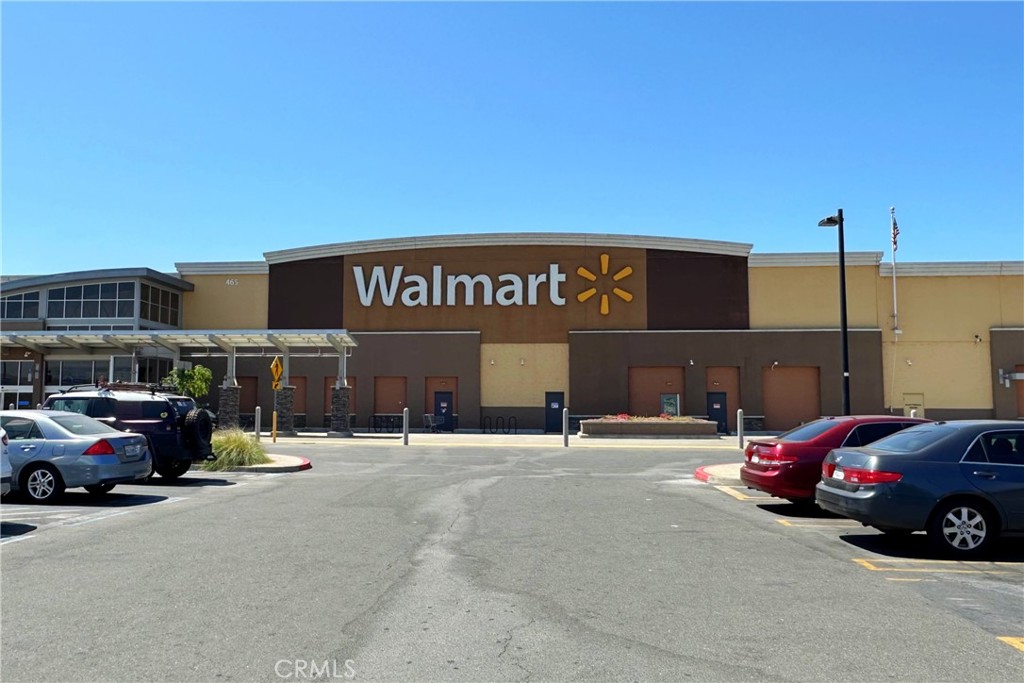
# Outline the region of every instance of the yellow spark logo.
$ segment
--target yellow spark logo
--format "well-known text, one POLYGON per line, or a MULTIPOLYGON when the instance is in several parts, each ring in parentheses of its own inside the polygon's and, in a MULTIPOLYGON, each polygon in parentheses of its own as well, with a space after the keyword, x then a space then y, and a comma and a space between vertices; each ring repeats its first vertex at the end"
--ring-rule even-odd
MULTIPOLYGON (((577 300, 582 303, 587 301, 599 293, 597 287, 590 287, 576 295, 577 300)), ((632 274, 633 270, 629 265, 619 270, 611 276, 612 282, 619 282, 632 274)), ((607 277, 609 273, 610 258, 608 254, 600 254, 600 273, 602 277, 607 277)), ((600 314, 605 317, 610 311, 610 302, 608 293, 601 293, 600 298, 600 314)), ((597 282, 599 277, 581 265, 576 271, 578 275, 590 282, 597 282)), ((612 294, 627 302, 631 302, 634 298, 631 293, 618 287, 612 287, 612 294)))

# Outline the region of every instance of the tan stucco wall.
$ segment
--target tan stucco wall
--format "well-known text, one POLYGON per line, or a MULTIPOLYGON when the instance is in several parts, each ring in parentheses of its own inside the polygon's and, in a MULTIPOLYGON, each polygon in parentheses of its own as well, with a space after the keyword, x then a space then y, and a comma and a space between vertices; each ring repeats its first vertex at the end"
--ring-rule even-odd
POLYGON ((885 405, 902 408, 904 393, 924 393, 927 417, 927 408, 973 409, 993 409, 990 327, 1019 327, 1024 325, 1024 279, 1017 276, 987 276, 897 277, 896 285, 900 333, 898 339, 893 333, 892 278, 879 278, 878 295, 879 320, 882 320, 884 394, 885 405))
POLYGON ((196 290, 184 293, 183 310, 183 328, 188 329, 265 329, 267 325, 268 297, 268 274, 218 274, 214 275, 188 275, 181 278, 194 284, 196 290), (238 284, 229 284, 232 280, 238 284))
MULTIPOLYGON (((783 329, 838 328, 840 324, 839 289, 838 267, 829 266, 781 267, 750 267, 749 273, 750 325, 752 329, 783 329)), ((874 328, 880 326, 877 308, 878 271, 876 266, 846 266, 846 281, 848 328, 874 328)))
POLYGON ((481 406, 544 407, 545 391, 564 391, 566 405, 570 405, 569 384, 569 344, 488 344, 480 344, 481 382, 481 406))

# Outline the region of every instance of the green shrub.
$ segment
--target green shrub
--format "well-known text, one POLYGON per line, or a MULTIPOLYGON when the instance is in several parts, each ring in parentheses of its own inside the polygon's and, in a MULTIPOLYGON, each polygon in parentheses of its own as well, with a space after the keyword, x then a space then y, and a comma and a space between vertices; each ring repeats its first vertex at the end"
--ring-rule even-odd
POLYGON ((242 466, 247 466, 270 463, 271 459, 266 454, 265 447, 251 435, 245 433, 239 429, 217 430, 213 435, 212 446, 217 459, 203 463, 202 468, 207 471, 222 471, 242 466))

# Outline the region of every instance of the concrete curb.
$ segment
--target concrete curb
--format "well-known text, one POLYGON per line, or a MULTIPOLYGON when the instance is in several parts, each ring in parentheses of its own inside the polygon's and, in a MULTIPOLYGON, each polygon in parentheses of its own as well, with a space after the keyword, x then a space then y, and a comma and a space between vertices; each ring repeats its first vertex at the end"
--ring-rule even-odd
POLYGON ((709 465, 698 467, 695 471, 694 476, 697 480, 714 485, 723 485, 744 486, 739 474, 739 470, 742 465, 741 463, 728 463, 717 465, 709 465))
MULTIPOLYGON (((285 473, 301 471, 311 469, 312 466, 308 458, 303 457, 289 456, 285 455, 267 454, 272 461, 271 463, 260 465, 246 466, 231 468, 219 471, 224 472, 270 473, 285 473)), ((212 474, 216 472, 209 472, 212 474)))

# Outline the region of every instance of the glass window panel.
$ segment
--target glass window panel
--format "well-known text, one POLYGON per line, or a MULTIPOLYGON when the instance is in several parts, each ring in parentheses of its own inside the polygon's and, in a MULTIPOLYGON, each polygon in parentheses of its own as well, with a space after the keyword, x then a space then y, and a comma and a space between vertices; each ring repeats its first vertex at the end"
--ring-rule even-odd
POLYGON ((53 318, 60 318, 64 317, 64 300, 55 301, 51 299, 48 303, 47 312, 47 316, 53 318))
POLYGON ((63 361, 61 364, 61 375, 60 384, 64 386, 91 383, 94 381, 93 372, 93 361, 63 361))
POLYGON ((112 325, 111 328, 113 330, 125 330, 125 331, 134 329, 133 328, 133 326, 129 325, 112 325))
POLYGON ((82 286, 74 286, 66 288, 66 300, 80 300, 82 297, 82 286))
POLYGON ((169 307, 170 305, 170 298, 171 292, 168 290, 161 290, 160 293, 161 296, 160 303, 162 306, 169 307))
POLYGON ((112 381, 130 382, 131 378, 132 360, 130 356, 117 356, 113 358, 113 374, 112 381))
POLYGON ((171 293, 171 301, 170 306, 174 309, 179 309, 179 294, 175 293, 171 293))
POLYGON ((48 290, 48 300, 52 301, 55 300, 63 300, 65 297, 65 288, 55 288, 48 290))
POLYGON ((22 301, 8 301, 6 308, 5 317, 15 319, 22 318, 22 301))
POLYGON ((89 300, 83 302, 82 307, 82 318, 94 318, 99 316, 99 301, 87 301, 89 300))
POLYGON ((8 362, 0 362, 0 384, 7 385, 13 385, 17 384, 17 374, 18 370, 16 362, 6 361, 8 362))
POLYGON ((117 302, 112 300, 100 300, 99 316, 104 318, 115 317, 117 313, 117 302))
POLYGON ((45 361, 45 384, 50 385, 54 385, 59 383, 60 369, 60 361, 45 361))
POLYGON ((128 318, 133 317, 134 311, 134 300, 119 300, 116 305, 116 317, 123 318, 128 318))
POLYGON ((39 318, 39 301, 27 301, 24 306, 23 314, 24 318, 39 318))
POLYGON ((135 291, 135 283, 131 282, 122 282, 118 284, 118 299, 133 299, 135 291))
POLYGON ((64 317, 69 318, 78 318, 82 317, 82 303, 79 299, 75 301, 67 301, 65 305, 65 313, 64 317))
POLYGON ((140 317, 147 320, 151 320, 150 313, 150 303, 143 301, 140 305, 140 317))
POLYGON ((166 324, 170 324, 170 314, 168 308, 160 307, 160 318, 159 322, 166 324))
POLYGON ((19 385, 30 385, 32 382, 32 378, 34 363, 22 361, 19 365, 20 365, 18 372, 18 380, 19 385))
POLYGON ((91 284, 83 286, 83 299, 88 300, 95 300, 99 298, 99 284, 91 284))
POLYGON ((117 299, 117 283, 104 283, 100 285, 100 299, 117 299))
POLYGON ((148 284, 141 284, 141 298, 144 302, 149 300, 150 288, 148 284))
POLYGON ((24 299, 27 301, 39 301, 40 294, 37 290, 36 292, 32 292, 24 294, 24 299))

